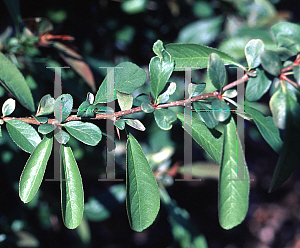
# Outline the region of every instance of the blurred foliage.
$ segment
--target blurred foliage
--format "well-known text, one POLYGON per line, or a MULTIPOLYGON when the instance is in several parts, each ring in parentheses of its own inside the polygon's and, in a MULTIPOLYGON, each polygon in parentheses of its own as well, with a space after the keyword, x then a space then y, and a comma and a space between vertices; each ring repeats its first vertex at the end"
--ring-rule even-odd
MULTIPOLYGON (((204 1, 188 0, 182 1, 134 0, 114 1, 110 0, 88 1, 20 1, 20 7, 17 0, 0 1, 0 48, 22 72, 33 94, 36 107, 40 98, 53 90, 53 71, 45 67, 68 66, 73 68, 62 70, 63 92, 73 94, 75 107, 85 100, 87 92, 97 89, 106 74, 106 70, 97 68, 119 64, 125 61, 131 61, 141 66, 147 65, 153 56, 152 45, 158 38, 166 44, 173 42, 191 42, 216 47, 226 52, 246 66, 244 48, 251 39, 261 39, 268 50, 279 52, 282 60, 291 56, 291 52, 284 48, 278 48, 271 33, 271 26, 278 22, 285 21, 300 22, 299 15, 300 7, 297 0, 224 0, 204 1), (80 68, 85 68, 85 73, 79 74, 80 68)), ((218 224, 216 202, 211 202, 216 191, 216 168, 208 166, 207 155, 196 146, 193 151, 194 159, 197 163, 195 175, 202 170, 200 174, 204 181, 197 183, 174 183, 173 175, 165 173, 175 171, 183 159, 182 129, 178 124, 170 132, 159 129, 154 121, 144 113, 137 113, 132 116, 143 120, 144 125, 151 131, 147 134, 132 130, 139 140, 143 140, 142 147, 152 168, 156 168, 161 182, 168 190, 173 200, 164 192, 164 206, 154 224, 138 236, 129 228, 125 208, 125 188, 123 183, 105 182, 98 182, 98 178, 105 178, 105 138, 95 147, 85 146, 70 136, 69 143, 72 147, 82 175, 85 192, 85 207, 84 218, 77 230, 68 230, 64 228, 61 218, 59 199, 59 185, 54 182, 43 182, 39 192, 29 204, 25 205, 19 200, 17 183, 28 155, 15 145, 3 129, 0 141, 0 181, 1 189, 0 219, 0 247, 7 247, 205 247, 204 233, 209 247, 257 247, 262 244, 268 244, 272 247, 285 247, 288 242, 296 244, 300 226, 291 219, 287 220, 293 228, 294 236, 274 237, 272 242, 266 243, 254 230, 253 223, 257 217, 248 217, 252 222, 252 230, 245 223, 228 233, 221 229, 218 224), (170 219, 166 218, 168 212, 170 219)), ((247 126, 247 137, 250 141, 247 151, 250 158, 250 173, 257 177, 256 188, 249 202, 270 202, 276 199, 285 204, 283 194, 292 188, 291 194, 295 197, 299 197, 299 191, 290 184, 271 196, 260 193, 260 189, 267 190, 266 181, 270 181, 272 171, 270 167, 260 168, 257 157, 266 164, 278 156, 270 149, 262 147, 262 142, 253 126, 247 126)), ((116 178, 125 179, 125 135, 121 134, 121 140, 116 143, 116 178)), ((182 82, 170 97, 172 101, 183 99, 183 74, 175 74, 170 78, 182 82)), ((194 81, 207 83, 205 91, 214 88, 205 72, 196 72, 191 73, 194 81)), ((0 102, 1 106, 10 95, 0 86, 0 102)), ((31 113, 24 108, 15 110, 14 116, 27 116, 31 113)), ((44 178, 53 178, 53 168, 48 167, 44 178)), ((228 70, 230 80, 235 78, 236 70, 228 70)), ((258 108, 263 112, 266 103, 262 99, 258 108)), ((261 208, 256 205, 250 211, 250 215, 255 213, 261 208)), ((136 90, 133 94, 137 96, 140 92, 136 90)), ((99 127, 105 127, 103 122, 99 127)), ((144 87, 151 87, 148 83, 144 87)))

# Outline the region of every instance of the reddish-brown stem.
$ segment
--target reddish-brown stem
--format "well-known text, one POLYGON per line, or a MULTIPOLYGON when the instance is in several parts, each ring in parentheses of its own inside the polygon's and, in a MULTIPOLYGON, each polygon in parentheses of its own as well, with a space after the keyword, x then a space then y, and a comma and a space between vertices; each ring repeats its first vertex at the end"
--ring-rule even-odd
MULTIPOLYGON (((195 101, 202 100, 213 97, 216 98, 219 96, 219 93, 217 91, 183 100, 162 104, 155 106, 154 104, 154 109, 159 109, 177 106, 183 106, 187 104, 195 101)), ((138 107, 127 110, 116 112, 112 114, 96 114, 96 116, 92 118, 88 118, 90 120, 94 120, 107 119, 116 120, 117 118, 142 111, 142 107, 138 107)), ((23 121, 30 124, 41 125, 41 124, 32 117, 19 117, 21 118, 13 117, 3 117, 2 120, 5 121, 9 120, 16 119, 23 121)), ((249 80, 249 78, 247 74, 246 73, 243 77, 227 85, 223 88, 223 92, 229 89, 234 87, 239 84, 249 80)), ((70 115, 63 123, 71 121, 77 121, 85 119, 87 118, 84 118, 79 117, 76 115, 70 115)), ((56 119, 48 119, 48 123, 54 125, 60 125, 57 121, 56 119)))

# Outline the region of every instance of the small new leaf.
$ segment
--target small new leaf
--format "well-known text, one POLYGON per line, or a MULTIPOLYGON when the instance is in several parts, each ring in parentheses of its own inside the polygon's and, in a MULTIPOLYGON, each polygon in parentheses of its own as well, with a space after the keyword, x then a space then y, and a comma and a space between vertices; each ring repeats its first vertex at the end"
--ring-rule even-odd
POLYGON ((4 117, 10 115, 15 110, 15 106, 16 104, 15 100, 11 98, 7 99, 4 103, 2 107, 2 116, 4 117))

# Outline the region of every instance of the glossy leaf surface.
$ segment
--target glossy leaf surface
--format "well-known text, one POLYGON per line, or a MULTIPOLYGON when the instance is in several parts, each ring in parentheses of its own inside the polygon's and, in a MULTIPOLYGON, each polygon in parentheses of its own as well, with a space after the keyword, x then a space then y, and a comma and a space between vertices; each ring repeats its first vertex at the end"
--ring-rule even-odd
POLYGON ((248 180, 249 176, 247 167, 239 138, 237 136, 236 125, 232 117, 229 123, 225 124, 224 131, 224 141, 222 161, 220 170, 219 183, 219 221, 221 226, 225 229, 230 229, 236 226, 241 223, 244 219, 247 213, 249 205, 249 194, 250 184, 248 180), (237 178, 237 166, 242 166, 243 174, 242 178, 237 178), (237 156, 242 156, 243 164, 239 165, 237 163, 237 156))
POLYGON ((43 139, 32 153, 27 162, 21 176, 19 184, 19 194, 22 201, 26 203, 32 200, 38 190, 43 179, 47 163, 51 153, 53 143, 53 139, 52 135, 47 135, 43 139))
POLYGON ((260 54, 260 57, 261 63, 264 69, 265 70, 269 73, 274 76, 276 76, 280 75, 282 67, 282 66, 280 58, 277 53, 276 53, 272 51, 268 51, 266 50, 260 54))
POLYGON ((186 67, 191 67, 192 70, 196 70, 200 69, 207 68, 208 63, 210 54, 214 53, 218 54, 221 58, 225 65, 232 64, 236 64, 234 65, 241 66, 231 56, 217 49, 198 44, 191 44, 186 43, 182 44, 168 44, 165 46, 166 50, 172 57, 175 61, 175 66, 174 71, 184 71, 186 67))
POLYGON ((264 43, 259 39, 252 39, 254 40, 250 40, 245 47, 245 53, 248 66, 249 67, 248 70, 250 70, 259 66, 261 62, 260 59, 260 55, 264 50, 264 43))
POLYGON ((72 151, 70 147, 66 145, 62 145, 61 150, 62 158, 61 179, 61 198, 62 214, 64 223, 67 228, 71 229, 75 229, 80 223, 83 215, 84 205, 84 197, 82 181, 80 173, 75 159, 72 151))
POLYGON ((67 94, 64 94, 60 96, 55 100, 54 109, 54 114, 56 119, 60 122, 64 121, 70 114, 72 110, 73 104, 73 99, 71 95, 67 94))
POLYGON ((222 99, 214 99, 211 104, 213 112, 213 115, 216 120, 222 122, 229 118, 229 117, 231 114, 230 109, 227 103, 222 99))
POLYGON ((129 133, 127 142, 126 163, 127 168, 126 173, 126 204, 128 217, 130 225, 132 229, 138 232, 142 231, 151 225, 155 219, 158 213, 160 206, 160 198, 157 183, 150 166, 143 152, 141 147, 135 138, 129 133))
POLYGON ((161 129, 166 130, 170 130, 172 127, 172 123, 177 119, 176 115, 172 110, 166 109, 156 109, 154 112, 154 117, 157 124, 161 129))
POLYGON ((102 137, 102 133, 98 126, 94 124, 86 122, 76 121, 71 121, 64 124, 63 125, 70 134, 77 139, 84 143, 88 145, 95 146, 98 144, 102 137))
POLYGON ((4 117, 10 115, 15 109, 15 107, 16 103, 14 99, 10 98, 8 99, 3 103, 2 110, 2 116, 4 117))
POLYGON ((41 98, 37 111, 36 116, 43 115, 47 115, 53 113, 54 109, 54 107, 55 99, 49 94, 46 95, 41 98))
POLYGON ((0 83, 13 94, 22 105, 28 109, 33 112, 35 109, 34 105, 34 101, 29 87, 25 79, 21 73, 17 68, 4 54, 0 52, 0 83))
POLYGON ((248 101, 256 101, 260 99, 269 89, 272 83, 272 82, 265 74, 264 70, 256 69, 257 74, 256 77, 250 77, 249 81, 247 83, 246 89, 245 96, 248 101))
POLYGON ((41 142, 41 138, 33 127, 27 123, 24 122, 20 120, 13 119, 11 120, 7 120, 6 123, 6 127, 11 138, 20 148, 26 152, 31 153, 32 153, 36 146, 41 142))
POLYGON ((296 24, 292 23, 284 22, 283 22, 275 24, 271 29, 279 46, 282 46, 287 48, 291 51, 295 53, 296 53, 300 51, 300 26, 296 24))
MULTIPOLYGON (((130 62, 123 62, 118 64, 115 69, 110 71, 110 77, 114 79, 114 89, 124 93, 130 94, 136 89, 142 86, 145 82, 147 76, 145 71, 141 68, 135 64, 130 62)), ((114 92, 107 92, 107 81, 108 75, 106 77, 100 86, 95 97, 95 101, 94 104, 107 102, 107 94, 114 94, 114 92)), ((116 99, 116 96, 113 98, 116 99)))
POLYGON ((171 57, 169 53, 164 50, 162 52, 162 57, 158 57, 158 56, 152 58, 150 62, 149 67, 151 86, 152 91, 154 99, 157 99, 158 96, 164 88, 166 86, 167 82, 171 75, 173 71, 174 66, 174 62, 171 57))
POLYGON ((208 69, 208 74, 210 78, 212 83, 217 90, 221 92, 223 87, 227 84, 227 75, 225 67, 223 62, 218 54, 214 53, 213 53, 209 56, 208 69))
POLYGON ((207 127, 211 129, 215 127, 219 122, 214 118, 212 110, 208 107, 208 105, 203 103, 199 101, 198 102, 194 102, 193 105, 194 108, 199 115, 202 120, 206 125, 207 127))

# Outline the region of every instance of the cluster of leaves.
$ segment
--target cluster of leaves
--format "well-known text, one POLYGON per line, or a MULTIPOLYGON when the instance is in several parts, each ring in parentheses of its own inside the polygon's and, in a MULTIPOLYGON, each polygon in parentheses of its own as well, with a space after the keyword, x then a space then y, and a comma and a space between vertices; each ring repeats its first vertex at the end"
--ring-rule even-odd
MULTIPOLYGON (((244 158, 244 178, 237 178, 236 172, 237 166, 236 155, 244 157, 232 111, 237 105, 232 99, 237 93, 226 91, 227 79, 225 64, 238 65, 246 71, 243 81, 248 81, 246 91, 245 113, 249 115, 246 119, 254 122, 265 139, 280 156, 272 181, 270 190, 274 190, 284 182, 296 167, 299 157, 293 145, 294 139, 299 136, 298 115, 299 106, 297 100, 299 80, 299 59, 296 55, 300 49, 299 38, 300 26, 290 23, 278 23, 272 29, 279 46, 285 47, 295 54, 282 65, 281 59, 276 52, 264 49, 262 40, 250 40, 244 49, 249 69, 245 68, 228 55, 216 49, 194 44, 169 44, 164 47, 161 41, 157 41, 152 48, 156 55, 151 60, 149 66, 151 91, 133 99, 132 92, 143 85, 146 79, 145 71, 131 62, 120 63, 115 70, 110 71, 99 88, 95 97, 90 92, 86 100, 81 104, 76 116, 70 116, 73 106, 72 95, 64 94, 55 99, 48 95, 44 96, 41 100, 36 113, 33 117, 22 120, 6 117, 14 111, 15 103, 14 99, 7 99, 2 108, 3 120, 11 138, 20 148, 31 154, 21 175, 19 191, 21 200, 26 203, 32 200, 41 184, 47 163, 50 156, 54 137, 61 145, 62 167, 61 189, 62 213, 65 225, 69 228, 76 228, 80 223, 83 212, 83 188, 80 174, 70 146, 67 143, 71 135, 87 145, 96 146, 101 139, 103 133, 95 124, 80 121, 82 116, 91 118, 111 115, 117 129, 125 129, 125 123, 140 130, 146 129, 138 120, 116 118, 113 113, 109 115, 109 110, 98 105, 109 101, 109 95, 113 96, 112 100, 117 100, 122 110, 132 110, 133 104, 141 107, 140 111, 153 114, 157 125, 164 130, 169 130, 176 119, 180 120, 184 129, 191 130, 192 137, 220 166, 219 189, 219 218, 222 228, 229 229, 241 223, 245 217, 248 209, 249 189, 249 174, 244 158), (218 91, 215 98, 204 98, 203 92, 205 84, 189 84, 190 99, 197 114, 193 115, 190 123, 185 123, 185 114, 174 112, 163 105, 176 90, 176 83, 170 83, 166 90, 162 93, 173 71, 189 68, 196 69, 206 67, 212 84, 218 91), (273 116, 264 116, 247 101, 258 101, 270 88, 273 82, 270 106, 273 116), (42 140, 34 128, 27 123, 29 119, 33 120, 39 125, 38 132, 44 136, 42 140), (108 82, 114 73, 114 87, 109 93, 108 82), (279 134, 279 129, 286 129, 283 144, 279 134), (44 117, 54 112, 55 120, 44 117), (151 98, 146 96, 151 93, 151 98), (105 112, 97 115, 101 111, 105 112)), ((158 186, 148 161, 138 141, 129 132, 127 141, 126 156, 127 171, 126 176, 126 199, 129 222, 133 230, 142 231, 153 223, 159 211, 160 199, 158 186)), ((30 110, 34 109, 32 96, 24 78, 5 55, 1 54, 1 82, 19 101, 24 106, 30 110)))
MULTIPOLYGON (((146 129, 140 120, 129 118, 125 115, 142 111, 153 119, 161 130, 170 130, 178 119, 182 126, 220 167, 219 176, 219 222, 224 229, 230 229, 242 222, 248 210, 249 192, 249 174, 234 120, 236 114, 255 124, 263 137, 279 155, 270 190, 274 190, 282 184, 298 166, 300 158, 296 151, 295 141, 299 141, 298 114, 298 88, 300 84, 299 36, 300 30, 299 25, 288 23, 280 23, 273 26, 272 30, 277 44, 264 32, 258 32, 263 38, 251 35, 242 28, 236 32, 236 37, 226 40, 220 44, 220 50, 197 44, 185 43, 189 42, 209 44, 217 37, 223 21, 223 17, 209 18, 212 14, 205 19, 187 26, 178 36, 177 43, 164 45, 159 39, 152 48, 156 56, 152 58, 149 65, 150 79, 150 88, 144 87, 146 80, 146 72, 133 62, 121 62, 114 68, 108 68, 106 77, 95 95, 88 93, 86 100, 80 104, 76 115, 71 115, 74 100, 70 94, 63 94, 55 99, 49 94, 42 97, 36 110, 33 97, 26 81, 20 72, 12 63, 22 68, 22 59, 15 59, 22 55, 40 58, 40 47, 52 47, 61 58, 80 75, 93 91, 96 91, 95 83, 89 68, 80 55, 57 40, 72 40, 71 36, 54 36, 49 33, 52 29, 52 24, 46 20, 38 18, 23 20, 24 27, 22 31, 18 28, 18 36, 8 39, 4 49, 4 54, 0 52, 0 77, 2 85, 27 109, 35 114, 27 118, 9 117, 15 109, 15 100, 9 99, 3 104, 0 125, 5 124, 11 138, 19 147, 30 155, 21 176, 19 184, 19 192, 21 200, 26 203, 33 200, 42 182, 47 164, 51 154, 54 139, 61 144, 61 195, 62 215, 65 225, 71 229, 77 228, 83 218, 84 206, 87 217, 103 219, 104 211, 96 200, 90 199, 85 205, 81 176, 69 142, 71 136, 87 145, 96 146, 105 134, 98 126, 87 120, 112 119, 117 131, 126 130, 127 137, 126 154, 126 188, 117 186, 111 188, 111 192, 119 202, 126 200, 128 219, 132 229, 139 232, 149 227, 156 218, 160 208, 160 201, 167 208, 175 237, 182 247, 207 247, 205 238, 195 231, 188 213, 181 209, 171 200, 165 188, 169 183, 166 179, 171 170, 168 165, 162 170, 153 165, 152 160, 144 154, 141 146, 132 134, 127 131, 126 124, 142 132, 146 129), (173 71, 183 71, 188 68, 195 70, 205 69, 209 77, 207 83, 188 83, 188 99, 175 103, 170 100, 173 94, 178 91, 179 82, 169 82, 173 71), (240 106, 234 101, 238 91, 232 89, 235 84, 228 84, 226 65, 239 66, 246 73, 237 83, 247 81, 245 106, 240 106), (269 91, 271 96, 270 105, 272 116, 264 116, 252 103, 260 100, 269 91), (171 110, 173 106, 183 105, 192 101, 193 111, 192 116, 171 110), (117 99, 121 111, 116 113, 107 105, 117 99), (243 179, 239 177, 237 161, 244 161, 243 179), (210 95, 204 93, 210 84, 217 90, 210 95), (247 67, 238 61, 246 56, 247 67), (114 88, 110 88, 109 82, 114 77, 114 88), (91 217, 95 212, 94 204, 100 215, 91 217), (205 34, 200 38, 198 29, 205 34), (132 94, 138 88, 139 95, 132 94), (240 108, 243 112, 236 112, 236 108, 240 108), (281 137, 279 130, 283 130, 281 137), (230 55, 221 51, 227 51, 230 55)), ((272 6, 265 1, 257 1, 246 6, 236 6, 241 12, 247 9, 252 13, 247 20, 249 26, 269 25, 276 15, 272 6), (264 13, 255 17, 258 4, 264 13)), ((131 15, 147 9, 147 1, 123 1, 122 6, 123 11, 131 15)), ((14 1, 5 1, 11 12, 17 27, 21 26, 21 18, 18 9, 11 5, 14 1)), ((209 5, 202 2, 199 8, 205 6, 212 11, 209 5)))

